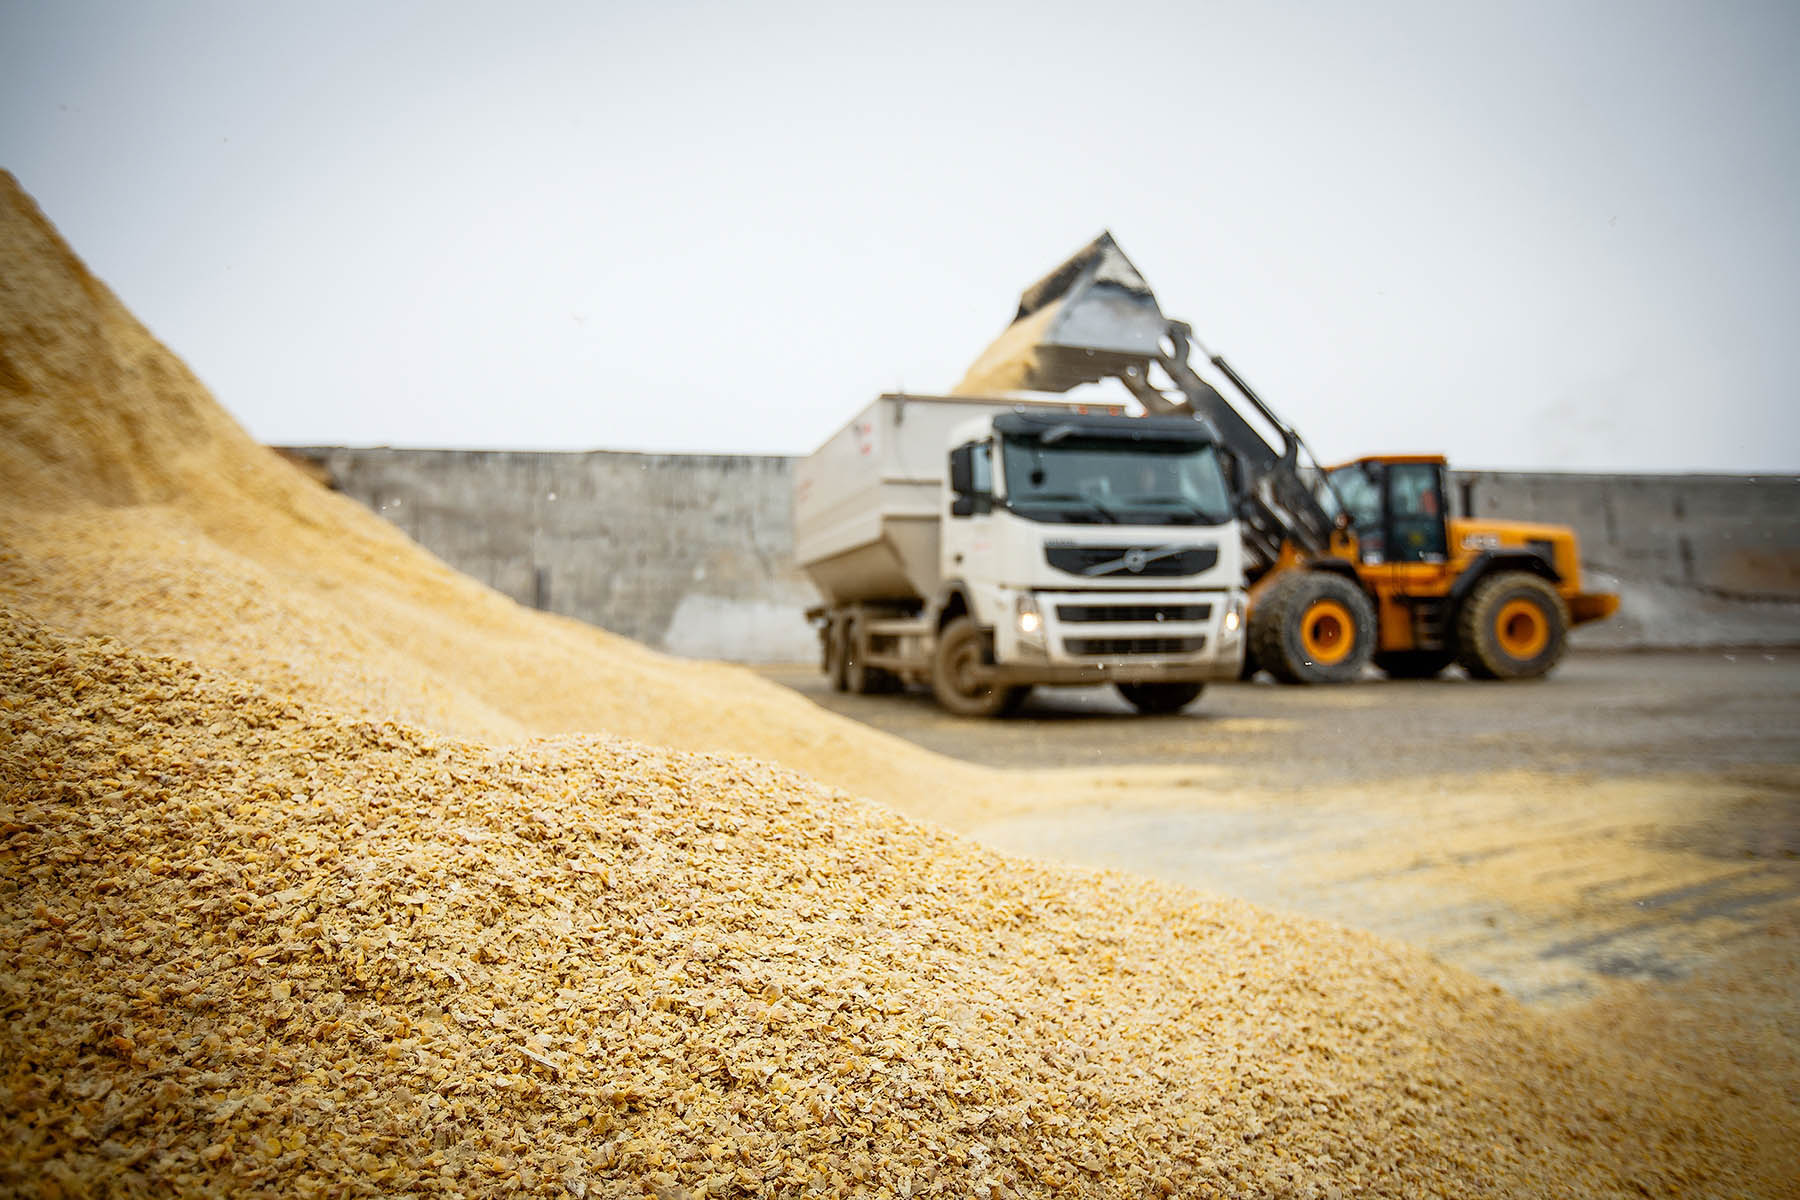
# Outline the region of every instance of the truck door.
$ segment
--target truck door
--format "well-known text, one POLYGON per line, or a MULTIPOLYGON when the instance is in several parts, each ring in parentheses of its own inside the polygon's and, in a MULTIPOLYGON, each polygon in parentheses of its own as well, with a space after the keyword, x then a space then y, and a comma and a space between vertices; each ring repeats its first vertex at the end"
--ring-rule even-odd
POLYGON ((970 580, 971 573, 984 574, 991 572, 991 564, 983 565, 991 556, 993 495, 993 469, 991 444, 986 441, 973 441, 950 450, 950 495, 948 516, 943 525, 941 557, 942 578, 970 580))

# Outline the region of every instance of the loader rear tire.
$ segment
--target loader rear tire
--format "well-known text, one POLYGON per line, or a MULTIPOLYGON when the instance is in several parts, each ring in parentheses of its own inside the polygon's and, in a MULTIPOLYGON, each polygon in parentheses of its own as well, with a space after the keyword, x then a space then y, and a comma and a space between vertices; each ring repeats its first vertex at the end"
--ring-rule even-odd
POLYGON ((1258 664, 1280 682, 1288 684, 1345 683, 1359 678, 1372 657, 1376 641, 1376 616, 1373 604, 1357 585, 1338 575, 1323 571, 1297 570, 1277 579, 1256 601, 1250 626, 1251 647, 1258 664))
POLYGON ((992 717, 1012 711, 1022 702, 1029 688, 999 686, 972 678, 972 671, 989 660, 985 638, 972 617, 960 616, 949 622, 939 634, 933 657, 932 686, 935 699, 945 710, 959 716, 992 717))
POLYGON ((1563 598, 1546 579, 1521 571, 1501 571, 1479 582, 1457 614, 1457 658, 1472 677, 1490 680, 1511 680, 1542 677, 1554 667, 1566 649, 1569 614, 1563 598))
POLYGON ((1163 715, 1177 712, 1198 698, 1203 689, 1203 684, 1195 682, 1119 683, 1114 686, 1119 694, 1142 715, 1163 715))
POLYGON ((1391 651, 1374 653, 1373 658, 1374 665, 1390 678, 1400 680, 1419 680, 1435 678, 1454 661, 1455 655, 1448 651, 1391 651))

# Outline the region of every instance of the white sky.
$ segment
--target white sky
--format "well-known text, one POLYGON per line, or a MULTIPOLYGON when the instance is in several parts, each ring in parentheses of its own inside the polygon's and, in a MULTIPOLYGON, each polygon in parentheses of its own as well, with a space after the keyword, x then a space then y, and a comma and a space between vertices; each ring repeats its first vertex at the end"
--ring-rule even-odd
POLYGON ((1019 290, 1108 227, 1176 315, 1237 366, 1328 460, 1371 451, 1443 450, 1462 466, 1758 471, 1800 470, 1800 410, 1792 381, 1800 321, 1800 5, 1772 2, 1200 4, 759 4, 0 2, 0 165, 13 171, 89 263, 257 435, 269 442, 807 452, 881 389, 946 389, 1011 316, 1019 290))

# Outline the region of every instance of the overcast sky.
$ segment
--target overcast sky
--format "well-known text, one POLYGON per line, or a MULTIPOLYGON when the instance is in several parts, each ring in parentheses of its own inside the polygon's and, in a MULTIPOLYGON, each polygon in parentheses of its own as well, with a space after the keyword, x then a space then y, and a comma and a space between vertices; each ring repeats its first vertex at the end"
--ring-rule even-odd
POLYGON ((771 452, 807 452, 881 389, 947 389, 1010 318, 1019 291, 1101 230, 1110 228, 1173 314, 1228 357, 1328 460, 1373 451, 1442 450, 1463 466, 1750 471, 1800 470, 1800 411, 1794 381, 1800 325, 1800 4, 1700 3, 977 4, 153 3, 0 0, 0 155, 87 261, 256 435, 271 442, 771 452))

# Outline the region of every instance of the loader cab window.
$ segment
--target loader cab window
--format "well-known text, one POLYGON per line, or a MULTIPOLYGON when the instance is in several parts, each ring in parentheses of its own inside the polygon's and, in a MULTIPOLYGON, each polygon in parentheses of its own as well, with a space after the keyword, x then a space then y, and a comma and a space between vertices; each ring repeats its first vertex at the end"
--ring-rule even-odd
POLYGON ((1363 462, 1349 465, 1330 472, 1331 489, 1325 492, 1323 498, 1332 516, 1336 516, 1339 501, 1353 524, 1364 561, 1375 563, 1386 561, 1385 523, 1383 510, 1384 474, 1382 464, 1363 462))
POLYGON ((1447 541, 1441 467, 1432 463, 1393 463, 1388 468, 1388 494, 1391 562, 1444 562, 1446 557, 1447 541))

